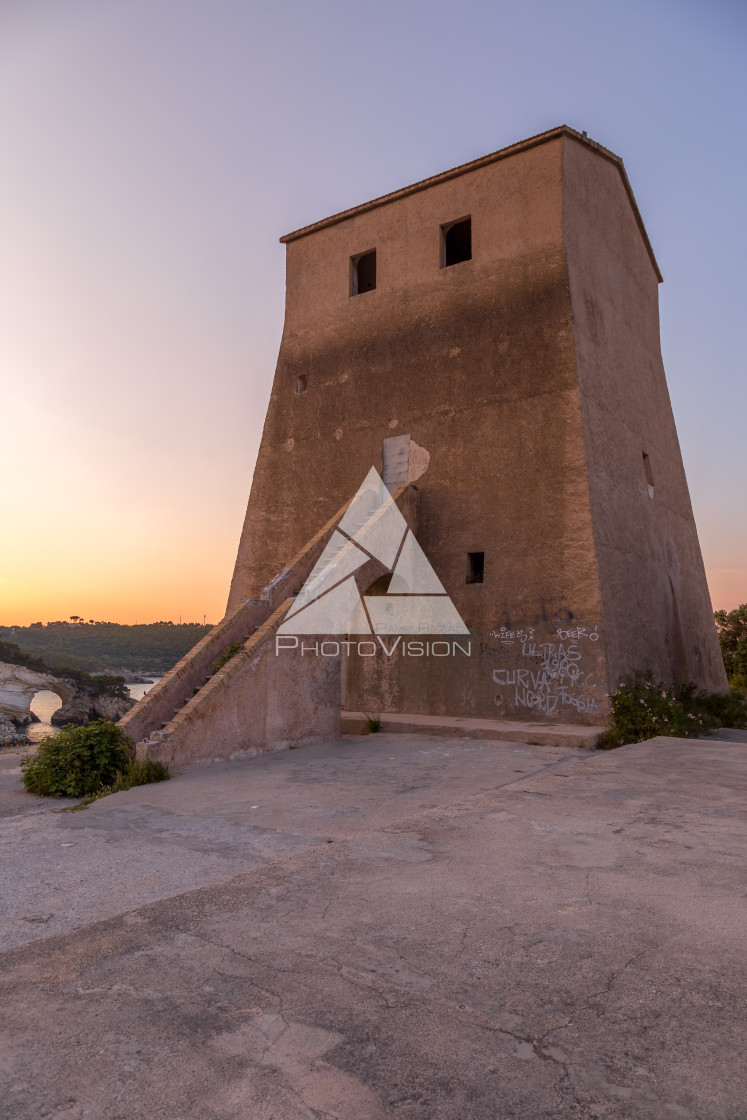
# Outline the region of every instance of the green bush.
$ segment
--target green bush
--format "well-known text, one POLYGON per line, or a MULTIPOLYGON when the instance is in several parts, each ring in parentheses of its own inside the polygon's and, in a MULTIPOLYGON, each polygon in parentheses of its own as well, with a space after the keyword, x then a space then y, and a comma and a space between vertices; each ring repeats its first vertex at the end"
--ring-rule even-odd
POLYGON ((673 687, 654 682, 652 674, 637 672, 632 683, 623 683, 610 697, 612 710, 609 727, 597 742, 597 748, 608 749, 628 743, 640 742, 657 736, 696 737, 706 735, 718 726, 744 727, 747 723, 747 699, 737 691, 726 694, 709 694, 698 691, 694 685, 673 687))
POLYGON ((42 739, 35 754, 22 761, 24 789, 33 794, 55 797, 86 797, 91 798, 148 781, 161 780, 169 775, 166 768, 154 763, 139 763, 135 760, 132 740, 112 721, 98 720, 81 727, 67 725, 59 734, 42 739))
POLYGON ((680 688, 678 695, 687 710, 702 716, 711 728, 723 727, 744 728, 747 724, 747 697, 739 687, 732 687, 728 693, 716 693, 710 694, 697 690, 693 684, 680 688))
POLYGON ((243 649, 243 643, 239 642, 228 646, 221 657, 212 663, 211 668, 214 675, 237 654, 243 649))

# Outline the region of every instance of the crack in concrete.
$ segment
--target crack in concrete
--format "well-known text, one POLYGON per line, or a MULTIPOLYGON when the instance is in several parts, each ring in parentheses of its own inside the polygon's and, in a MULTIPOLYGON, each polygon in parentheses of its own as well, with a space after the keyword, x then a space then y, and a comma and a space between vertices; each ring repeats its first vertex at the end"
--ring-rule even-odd
POLYGON ((621 976, 627 969, 631 965, 645 955, 656 950, 659 945, 653 945, 635 954, 631 957, 620 967, 612 971, 608 980, 604 988, 587 996, 582 1008, 591 1010, 590 1001, 599 997, 610 994, 613 985, 619 976, 621 976))
MULTIPOLYGON (((573 1063, 563 1061, 543 1049, 548 1036, 571 1025, 571 1020, 550 1028, 538 1037, 518 1032, 492 1022, 485 1016, 467 1004, 460 1003, 435 991, 435 981, 428 973, 413 966, 396 946, 389 945, 399 962, 411 972, 430 981, 429 998, 440 1005, 447 1015, 465 1024, 477 1027, 530 1046, 537 1059, 559 1066, 563 1073, 555 1087, 561 1104, 565 1097, 560 1087, 570 1079, 570 1067, 573 1063)), ((379 974, 374 977, 333 957, 328 957, 319 964, 332 966, 341 981, 359 990, 375 994, 389 1012, 402 1003, 402 997, 408 1002, 418 998, 418 992, 405 987, 398 981, 379 974), (390 999, 385 992, 385 988, 393 989, 400 998, 396 1001, 390 999)), ((275 965, 269 966, 233 947, 193 933, 195 938, 215 948, 222 949, 261 968, 268 968, 276 975, 298 975, 298 969, 280 969, 275 965)), ((278 992, 266 987, 252 977, 246 977, 248 981, 258 990, 277 1002, 280 1017, 284 1024, 283 1030, 265 1051, 265 1055, 284 1033, 288 1025, 284 1018, 283 998, 278 992)), ((647 949, 634 956, 612 975, 604 992, 609 990, 616 977, 638 958, 652 949, 647 949)), ((588 1007, 588 1001, 603 993, 592 993, 583 1006, 588 1007)), ((311 1107, 300 1097, 306 1107, 311 1107)))

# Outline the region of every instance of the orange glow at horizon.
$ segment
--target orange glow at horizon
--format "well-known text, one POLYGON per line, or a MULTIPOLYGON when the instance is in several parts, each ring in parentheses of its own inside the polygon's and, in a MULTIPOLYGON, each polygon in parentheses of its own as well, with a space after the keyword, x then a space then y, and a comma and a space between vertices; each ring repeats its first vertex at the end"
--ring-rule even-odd
POLYGON ((24 428, 11 432, 0 450, 0 464, 14 484, 0 492, 0 524, 20 526, 22 531, 4 533, 0 571, 0 625, 9 626, 69 619, 72 614, 88 619, 132 624, 162 621, 216 622, 223 618, 251 473, 239 471, 215 488, 213 473, 207 464, 216 457, 213 449, 206 446, 204 458, 191 455, 165 436, 135 457, 117 430, 74 436, 39 417, 34 424, 39 448, 22 473, 11 467, 29 457, 22 444, 24 428), (56 483, 49 483, 55 464, 65 463, 56 483), (160 478, 157 488, 149 479, 160 478))
POLYGON ((707 569, 706 574, 712 603, 714 611, 723 609, 728 612, 747 602, 747 568, 720 568, 718 569, 707 569))
POLYGON ((71 570, 57 569, 53 574, 33 564, 22 576, 0 575, 0 626, 27 626, 33 622, 68 621, 73 613, 88 620, 131 624, 163 621, 215 623, 223 617, 228 593, 229 579, 224 561, 219 577, 214 557, 212 566, 197 555, 177 573, 169 574, 168 566, 153 560, 147 567, 128 571, 122 562, 107 564, 98 575, 91 568, 75 567, 71 570))
POLYGON ((227 594, 217 593, 215 587, 206 582, 202 587, 180 588, 153 583, 139 592, 134 588, 129 588, 130 594, 116 597, 101 591, 73 587, 62 593, 58 590, 15 597, 3 594, 0 598, 0 626, 28 626, 35 622, 70 621, 71 615, 77 614, 83 621, 110 622, 129 625, 170 621, 177 623, 215 624, 224 616, 227 594))
MULTIPOLYGON (((0 626, 27 626, 34 622, 68 621, 74 613, 83 619, 128 624, 164 621, 203 623, 203 616, 208 623, 217 623, 224 615, 230 579, 226 553, 221 564, 197 550, 179 572, 170 574, 162 562, 139 571, 135 580, 125 563, 107 566, 96 579, 92 569, 57 570, 53 578, 43 565, 29 567, 23 578, 0 576, 0 626)), ((713 609, 729 611, 747 601, 747 569, 710 569, 707 574, 713 609)))

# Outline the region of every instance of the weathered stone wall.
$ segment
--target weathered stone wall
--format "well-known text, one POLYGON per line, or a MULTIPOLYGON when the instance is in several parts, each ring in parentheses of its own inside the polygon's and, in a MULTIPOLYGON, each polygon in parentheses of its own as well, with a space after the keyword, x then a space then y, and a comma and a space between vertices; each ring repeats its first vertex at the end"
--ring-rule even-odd
POLYGON ((244 640, 266 620, 271 608, 269 604, 258 600, 238 604, 175 665, 120 721, 120 726, 137 743, 165 725, 193 697, 212 675, 212 663, 218 660, 230 645, 244 640))
POLYGON ((283 656, 276 656, 274 636, 292 600, 287 600, 271 616, 250 640, 166 726, 138 744, 138 756, 167 763, 173 772, 222 759, 246 757, 338 736, 340 731, 340 660, 302 657, 299 651, 286 651, 283 656))
POLYGON ((595 543, 606 629, 610 680, 614 683, 638 669, 650 669, 661 680, 695 681, 704 688, 719 690, 727 685, 660 349, 658 282, 616 167, 587 147, 566 138, 564 142, 564 232, 595 543), (647 453, 654 484, 651 498, 642 456, 647 453))

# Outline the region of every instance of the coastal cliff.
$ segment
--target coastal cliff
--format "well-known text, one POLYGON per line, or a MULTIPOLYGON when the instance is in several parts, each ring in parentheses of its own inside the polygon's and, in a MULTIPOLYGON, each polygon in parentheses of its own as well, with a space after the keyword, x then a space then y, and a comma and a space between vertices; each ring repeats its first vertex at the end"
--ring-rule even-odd
POLYGON ((77 680, 36 671, 23 665, 0 662, 0 747, 27 743, 25 728, 38 719, 29 708, 34 696, 42 690, 51 691, 60 697, 63 706, 54 713, 51 721, 56 727, 70 723, 83 724, 99 718, 117 720, 134 705, 134 701, 124 693, 124 686, 115 678, 92 678, 77 680))

